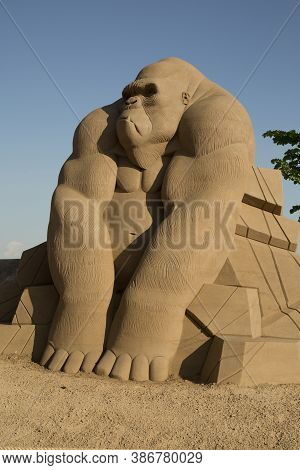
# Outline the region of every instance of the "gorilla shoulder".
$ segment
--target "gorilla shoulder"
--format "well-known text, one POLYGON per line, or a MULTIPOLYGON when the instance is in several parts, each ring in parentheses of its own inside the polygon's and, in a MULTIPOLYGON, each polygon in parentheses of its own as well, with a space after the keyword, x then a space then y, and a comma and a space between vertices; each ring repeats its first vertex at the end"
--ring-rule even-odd
POLYGON ((120 100, 115 102, 102 108, 98 108, 90 113, 80 122, 75 131, 73 141, 73 154, 77 156, 81 156, 85 154, 89 154, 98 152, 102 153, 109 154, 118 143, 115 126, 119 111, 120 100))
POLYGON ((195 101, 185 113, 179 127, 179 134, 180 140, 190 155, 200 150, 202 155, 233 144, 244 144, 248 145, 253 138, 253 131, 250 118, 246 110, 240 102, 224 90, 220 88, 195 101))

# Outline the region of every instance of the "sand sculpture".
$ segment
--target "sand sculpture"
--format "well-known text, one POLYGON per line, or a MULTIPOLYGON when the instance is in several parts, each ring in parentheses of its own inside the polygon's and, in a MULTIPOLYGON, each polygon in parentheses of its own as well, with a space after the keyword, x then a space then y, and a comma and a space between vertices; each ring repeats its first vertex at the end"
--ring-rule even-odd
POLYGON ((280 171, 255 168, 253 131, 249 117, 243 106, 226 91, 209 80, 193 66, 179 59, 167 58, 144 68, 133 82, 123 89, 123 98, 110 105, 92 112, 79 124, 74 135, 73 152, 62 168, 52 202, 47 242, 24 252, 15 279, 0 284, 0 353, 28 355, 51 370, 75 373, 80 370, 122 379, 164 381, 170 374, 193 378, 203 382, 231 382, 242 384, 300 382, 300 265, 296 250, 299 224, 282 216, 282 192, 280 171), (226 240, 221 240, 216 220, 222 213, 226 220, 226 240), (80 237, 71 243, 72 234, 77 226, 80 237), (131 207, 135 215, 128 217, 131 207))

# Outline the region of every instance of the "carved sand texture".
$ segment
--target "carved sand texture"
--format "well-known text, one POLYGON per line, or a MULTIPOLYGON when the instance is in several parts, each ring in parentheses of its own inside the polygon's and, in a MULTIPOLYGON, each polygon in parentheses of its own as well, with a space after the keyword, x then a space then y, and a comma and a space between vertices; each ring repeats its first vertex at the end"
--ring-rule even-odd
POLYGON ((251 386, 266 383, 278 384, 287 383, 300 383, 300 366, 299 362, 300 342, 294 342, 282 340, 259 342, 251 341, 240 342, 236 340, 229 341, 225 341, 220 338, 215 337, 207 355, 206 361, 201 374, 201 380, 206 383, 214 382, 219 383, 234 383, 243 386, 251 386))
POLYGON ((0 284, 0 323, 10 322, 13 316, 19 301, 22 291, 14 278, 13 280, 6 280, 0 284))
POLYGON ((299 223, 271 213, 267 211, 254 207, 248 204, 242 203, 239 209, 239 218, 237 222, 235 234, 277 247, 294 251, 296 250, 300 232, 299 227, 299 223))
POLYGON ((168 58, 147 66, 140 71, 135 80, 125 87, 119 100, 87 115, 75 130, 72 153, 62 167, 52 200, 47 242, 24 252, 17 275, 17 291, 11 285, 0 292, 0 315, 12 324, 2 325, 3 354, 40 354, 44 331, 51 325, 40 363, 51 370, 75 373, 80 370, 121 379, 163 381, 171 374, 200 378, 204 381, 231 381, 242 384, 269 382, 300 381, 297 359, 300 337, 299 259, 291 252, 296 250, 300 225, 281 216, 283 203, 282 180, 280 171, 256 168, 254 161, 254 139, 251 121, 244 107, 225 90, 209 80, 193 66, 177 58, 168 58), (226 237, 215 221, 226 213, 226 237), (285 351, 289 367, 285 367, 285 351))
POLYGON ((268 212, 280 215, 282 211, 283 201, 282 176, 280 171, 266 168, 261 168, 253 167, 252 171, 247 182, 247 188, 243 197, 243 202, 250 205, 264 210, 268 212))
POLYGON ((47 246, 45 242, 39 245, 23 252, 18 269, 16 278, 20 288, 24 288, 28 286, 41 285, 50 284, 52 281, 47 258, 47 246))

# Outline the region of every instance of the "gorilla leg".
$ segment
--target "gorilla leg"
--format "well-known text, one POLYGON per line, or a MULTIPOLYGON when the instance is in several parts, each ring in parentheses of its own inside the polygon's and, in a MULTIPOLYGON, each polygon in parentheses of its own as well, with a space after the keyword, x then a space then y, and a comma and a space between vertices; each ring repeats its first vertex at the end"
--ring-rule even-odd
POLYGON ((47 365, 50 370, 63 370, 70 373, 76 373, 80 368, 87 372, 91 372, 102 351, 105 330, 107 309, 111 298, 114 281, 113 257, 107 228, 103 216, 105 204, 112 197, 115 184, 116 164, 106 156, 98 154, 69 160, 53 197, 48 234, 48 252, 50 269, 54 283, 60 295, 59 303, 51 327, 48 339, 48 343, 41 360, 41 365, 47 365), (79 213, 78 239, 76 244, 72 238, 78 220, 78 213, 74 212, 76 208, 79 213), (84 188, 81 184, 81 180, 88 184, 84 188), (95 224, 91 212, 95 217, 95 224))
MULTIPOLYGON (((151 242, 137 270, 124 294, 113 322, 107 346, 108 350, 96 367, 96 373, 105 374, 124 379, 163 381, 168 377, 170 363, 179 345, 186 308, 195 297, 203 283, 213 283, 227 257, 228 249, 224 243, 220 248, 216 249, 216 224, 213 216, 208 218, 203 207, 186 204, 176 208, 163 222, 151 242), (209 233, 210 244, 202 249, 191 242, 191 237, 184 241, 184 232, 187 228, 191 235, 209 233), (174 247, 171 240, 183 240, 182 246, 174 247)), ((201 199, 212 203, 218 201, 223 213, 227 210, 228 216, 227 226, 229 237, 233 238, 236 222, 236 210, 232 210, 232 203, 241 201, 248 168, 247 163, 240 165, 240 160, 245 161, 246 150, 240 147, 238 149, 229 147, 224 151, 218 151, 209 159, 192 168, 198 173, 197 181, 203 181, 204 173, 207 177, 210 166, 214 167, 213 157, 225 160, 224 171, 217 176, 214 171, 211 185, 206 181, 207 189, 194 187, 193 201, 201 199), (225 168, 233 164, 233 169, 224 177, 225 168)))

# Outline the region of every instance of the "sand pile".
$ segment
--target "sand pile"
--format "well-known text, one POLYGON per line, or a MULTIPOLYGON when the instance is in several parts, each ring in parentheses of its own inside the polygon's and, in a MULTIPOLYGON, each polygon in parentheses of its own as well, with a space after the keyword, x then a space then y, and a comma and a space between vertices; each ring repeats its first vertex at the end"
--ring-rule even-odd
POLYGON ((125 382, 80 373, 75 376, 50 372, 23 359, 1 357, 0 362, 0 448, 5 449, 39 448, 92 449, 244 449, 298 449, 300 445, 300 385, 270 385, 253 388, 240 388, 231 385, 221 386, 200 385, 177 379, 162 384, 125 382))

